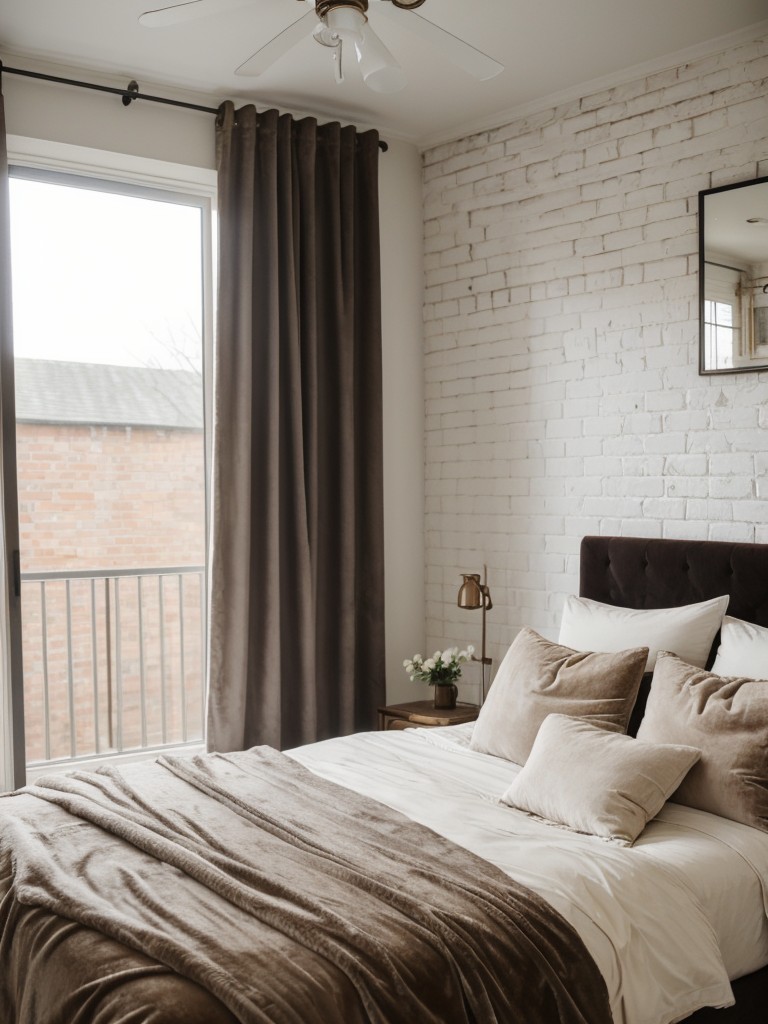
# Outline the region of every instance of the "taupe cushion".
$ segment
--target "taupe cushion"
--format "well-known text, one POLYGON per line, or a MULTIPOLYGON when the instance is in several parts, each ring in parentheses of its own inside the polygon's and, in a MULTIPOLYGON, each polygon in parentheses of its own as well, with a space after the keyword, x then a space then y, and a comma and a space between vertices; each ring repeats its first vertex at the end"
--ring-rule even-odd
POLYGON ((725 677, 689 665, 672 654, 659 654, 644 717, 637 735, 643 741, 692 745, 702 749, 702 757, 672 797, 675 802, 703 810, 768 831, 768 681, 739 677, 725 677))
POLYGON ((506 803, 555 824, 625 846, 632 844, 700 756, 700 750, 689 746, 646 743, 622 734, 610 733, 583 720, 553 713, 542 723, 527 762, 502 798, 506 803))
POLYGON ((470 743, 472 749, 501 757, 524 765, 542 721, 550 714, 557 713, 579 717, 609 731, 625 732, 647 659, 648 647, 641 647, 617 653, 578 652, 545 639, 529 628, 523 628, 512 643, 501 665, 479 714, 470 743))

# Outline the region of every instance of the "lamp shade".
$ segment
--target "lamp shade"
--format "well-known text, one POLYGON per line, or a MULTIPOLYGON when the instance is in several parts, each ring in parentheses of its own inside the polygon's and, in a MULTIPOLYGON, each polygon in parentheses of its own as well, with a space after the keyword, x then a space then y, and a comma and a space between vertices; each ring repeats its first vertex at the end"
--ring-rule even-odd
POLYGON ((463 581, 459 589, 457 603, 460 608, 472 610, 482 607, 484 602, 484 597, 479 574, 462 574, 463 581))
POLYGON ((481 579, 479 574, 462 574, 463 581, 459 590, 457 603, 460 608, 471 610, 482 608, 489 611, 493 606, 488 586, 481 579))
POLYGON ((331 9, 324 20, 329 31, 338 39, 347 40, 357 43, 363 38, 363 33, 366 22, 365 15, 360 11, 352 7, 337 7, 331 9))
POLYGON ((366 22, 361 31, 361 42, 355 41, 355 47, 361 73, 365 84, 373 91, 381 93, 393 93, 402 89, 408 82, 401 66, 373 30, 366 22))

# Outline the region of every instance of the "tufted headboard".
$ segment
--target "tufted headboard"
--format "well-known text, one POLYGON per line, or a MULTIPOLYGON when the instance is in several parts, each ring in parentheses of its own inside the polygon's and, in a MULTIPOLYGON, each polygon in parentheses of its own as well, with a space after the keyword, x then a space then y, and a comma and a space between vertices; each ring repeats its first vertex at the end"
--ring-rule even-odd
MULTIPOLYGON (((731 595, 727 614, 768 627, 768 545, 730 542, 586 536, 582 539, 580 553, 580 595, 610 605, 638 609, 666 608, 703 601, 725 594, 731 595)), ((628 731, 634 733, 642 716, 649 683, 646 678, 628 731)), ((718 634, 708 661, 711 666, 719 641, 718 634)))

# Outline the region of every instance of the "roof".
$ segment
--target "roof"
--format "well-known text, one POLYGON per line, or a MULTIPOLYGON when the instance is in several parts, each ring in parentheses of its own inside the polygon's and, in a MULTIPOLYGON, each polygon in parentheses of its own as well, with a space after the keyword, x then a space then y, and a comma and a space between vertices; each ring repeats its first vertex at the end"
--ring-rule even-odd
POLYGON ((15 362, 16 392, 16 419, 22 422, 104 425, 123 425, 185 429, 203 429, 202 377, 193 371, 18 358, 15 362))

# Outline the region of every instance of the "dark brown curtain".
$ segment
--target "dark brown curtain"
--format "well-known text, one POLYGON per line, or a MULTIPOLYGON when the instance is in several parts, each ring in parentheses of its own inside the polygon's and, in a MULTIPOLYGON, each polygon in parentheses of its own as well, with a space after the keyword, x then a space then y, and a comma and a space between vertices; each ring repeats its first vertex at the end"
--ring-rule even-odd
POLYGON ((210 648, 208 748, 229 751, 265 742, 281 749, 374 726, 376 709, 384 695, 381 352, 381 321, 377 133, 303 119, 224 104, 216 124, 219 185, 219 290, 214 378, 210 648))

